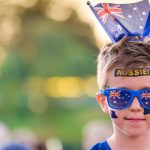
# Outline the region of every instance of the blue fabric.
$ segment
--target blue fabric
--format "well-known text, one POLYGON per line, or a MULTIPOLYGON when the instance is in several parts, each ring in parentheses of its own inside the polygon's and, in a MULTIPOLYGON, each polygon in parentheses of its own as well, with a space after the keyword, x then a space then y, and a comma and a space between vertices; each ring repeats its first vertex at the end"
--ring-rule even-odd
POLYGON ((103 142, 98 143, 91 147, 89 150, 111 150, 110 146, 108 145, 107 141, 103 141, 103 142))
POLYGON ((3 147, 2 150, 32 150, 30 149, 26 146, 22 144, 10 143, 12 144, 9 144, 3 147))

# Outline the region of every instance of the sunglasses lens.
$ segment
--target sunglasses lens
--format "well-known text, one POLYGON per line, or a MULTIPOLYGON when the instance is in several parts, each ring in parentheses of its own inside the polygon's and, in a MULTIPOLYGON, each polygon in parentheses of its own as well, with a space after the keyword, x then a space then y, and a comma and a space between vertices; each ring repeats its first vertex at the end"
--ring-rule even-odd
POLYGON ((126 105, 127 107, 131 99, 131 93, 129 91, 125 90, 111 90, 109 93, 108 99, 110 106, 110 107, 118 109, 121 109, 126 108, 126 105))
POLYGON ((141 101, 143 104, 145 106, 150 109, 150 90, 145 90, 141 93, 140 97, 141 95, 141 101))

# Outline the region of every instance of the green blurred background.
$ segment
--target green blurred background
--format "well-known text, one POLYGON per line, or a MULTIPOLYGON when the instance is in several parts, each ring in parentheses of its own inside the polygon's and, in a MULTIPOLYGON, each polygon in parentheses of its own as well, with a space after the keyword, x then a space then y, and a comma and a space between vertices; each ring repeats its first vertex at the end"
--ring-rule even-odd
MULTIPOLYGON (((82 149, 83 133, 83 129, 88 122, 98 119, 104 121, 109 122, 99 108, 95 99, 95 94, 98 89, 96 82, 96 62, 98 51, 98 47, 102 46, 104 36, 99 39, 95 30, 94 24, 91 19, 93 17, 85 2, 81 2, 78 0, 1 0, 0 3, 0 120, 6 124, 11 129, 15 129, 21 127, 26 127, 31 129, 36 135, 42 139, 53 137, 59 138, 63 142, 64 149, 77 150, 82 149)), ((104 31, 98 31, 102 34, 104 31)))

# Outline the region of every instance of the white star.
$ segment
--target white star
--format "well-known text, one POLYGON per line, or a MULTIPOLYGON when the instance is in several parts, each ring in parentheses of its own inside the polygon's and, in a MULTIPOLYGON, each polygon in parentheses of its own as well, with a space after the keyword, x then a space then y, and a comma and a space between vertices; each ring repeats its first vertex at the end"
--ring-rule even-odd
MULTIPOLYGON (((120 34, 119 33, 119 29, 117 29, 118 31, 117 30, 114 34, 114 38, 115 36, 117 38, 120 34)), ((117 26, 116 25, 116 27, 117 27, 117 26)))
POLYGON ((120 30, 121 32, 122 28, 119 24, 116 25, 119 32, 120 30))
POLYGON ((133 7, 133 10, 137 10, 138 8, 137 7, 133 7))
POLYGON ((150 103, 146 102, 144 103, 148 105, 150 103))
POLYGON ((143 21, 143 18, 140 18, 141 21, 143 21))
POLYGON ((132 16, 130 15, 128 15, 128 18, 132 18, 132 16))
POLYGON ((139 29, 143 29, 143 26, 139 26, 139 29))
POLYGON ((115 100, 114 103, 117 103, 115 100))
POLYGON ((126 100, 125 103, 128 103, 126 100))
POLYGON ((143 10, 142 15, 146 15, 146 12, 144 11, 143 10))

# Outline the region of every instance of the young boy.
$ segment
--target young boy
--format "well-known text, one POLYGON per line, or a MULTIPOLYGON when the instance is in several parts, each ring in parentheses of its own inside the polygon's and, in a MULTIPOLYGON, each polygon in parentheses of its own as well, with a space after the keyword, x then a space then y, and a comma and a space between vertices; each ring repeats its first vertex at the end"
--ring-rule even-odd
POLYGON ((108 44, 103 48, 102 48, 98 57, 97 73, 98 83, 100 90, 97 94, 97 100, 104 113, 106 113, 110 116, 113 126, 114 134, 105 141, 99 143, 93 146, 90 150, 150 150, 150 42, 139 41, 131 42, 129 37, 127 37, 122 39, 118 42, 114 44, 108 44))

